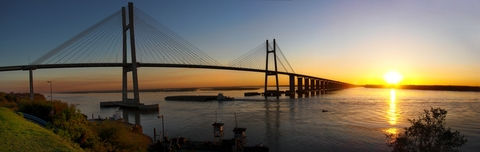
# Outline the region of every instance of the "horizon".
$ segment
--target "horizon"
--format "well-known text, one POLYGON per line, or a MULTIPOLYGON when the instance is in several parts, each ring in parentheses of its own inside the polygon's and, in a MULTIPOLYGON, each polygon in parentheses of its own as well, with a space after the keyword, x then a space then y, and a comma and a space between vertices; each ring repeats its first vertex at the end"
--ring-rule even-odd
MULTIPOLYGON (((460 91, 475 92, 479 92, 477 90, 480 90, 480 86, 456 85, 410 85, 406 84, 400 85, 376 84, 369 84, 355 85, 354 83, 353 87, 375 88, 386 89, 396 89, 415 90, 419 90, 442 91, 460 91), (426 89, 404 88, 405 87, 440 87, 438 88, 447 87, 464 87, 476 89, 476 90, 471 90, 445 89, 426 89)), ((227 88, 225 89, 234 88, 256 88, 261 89, 265 86, 261 85, 240 85, 236 86, 208 86, 186 87, 171 87, 165 88, 167 87, 149 88, 140 88, 139 91, 142 92, 147 92, 151 91, 156 92, 162 92, 163 90, 176 89, 182 91, 182 89, 207 89, 216 88, 220 89, 227 88)), ((108 92, 120 92, 123 90, 116 88, 112 89, 101 89, 71 90, 67 90, 53 91, 53 93, 85 93, 108 92)), ((43 90, 36 92, 43 94, 50 93, 49 90, 43 90)), ((20 92, 15 92, 9 91, 11 92, 0 91, 6 93, 28 93, 28 91, 20 92)), ((288 87, 288 84, 279 84, 279 87, 288 87)), ((275 84, 269 84, 268 87, 275 87, 275 84)), ((132 92, 134 89, 128 89, 127 92, 132 92)), ((298 85, 293 85, 296 87, 298 85)))
MULTIPOLYGON (((398 1, 367 3, 352 1, 333 2, 319 1, 249 1, 245 2, 233 1, 226 2, 220 1, 189 1, 188 5, 179 2, 167 1, 133 1, 136 7, 142 10, 220 62, 225 63, 245 53, 265 40, 276 38, 296 72, 359 85, 385 85, 383 75, 390 70, 398 71, 403 77, 398 85, 443 85, 480 86, 480 80, 477 75, 480 71, 479 51, 480 29, 480 12, 475 1, 449 2, 445 1, 437 2, 398 1)), ((68 2, 58 1, 40 2, 30 1, 26 2, 10 1, 1 6, 6 15, 1 17, 5 27, 0 30, 5 36, 0 39, 0 49, 4 55, 0 57, 0 66, 25 65, 67 40, 76 34, 126 5, 125 1, 108 1, 68 2)), ((264 74, 255 73, 212 70, 157 68, 139 68, 140 89, 239 86, 263 85, 264 74)), ((94 68, 92 69, 57 69, 35 70, 35 90, 40 92, 48 90, 47 81, 53 81, 55 91, 74 91, 92 89, 121 89, 121 68, 94 68)), ((9 92, 28 92, 28 71, 1 72, 0 91, 9 92)), ((280 75, 280 85, 288 85, 288 77, 280 75)))

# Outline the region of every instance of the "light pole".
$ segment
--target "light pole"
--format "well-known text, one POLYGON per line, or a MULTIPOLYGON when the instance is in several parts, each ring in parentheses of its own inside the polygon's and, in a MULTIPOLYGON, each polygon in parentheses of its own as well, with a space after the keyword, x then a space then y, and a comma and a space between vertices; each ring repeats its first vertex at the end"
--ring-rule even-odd
POLYGON ((53 102, 52 88, 52 81, 47 81, 48 84, 49 82, 50 90, 50 101, 53 102))
POLYGON ((164 115, 162 115, 164 114, 160 115, 157 117, 162 119, 162 140, 166 139, 165 138, 164 122, 164 115))
POLYGON ((164 127, 164 115, 162 114, 163 115, 158 115, 157 118, 161 118, 162 120, 162 140, 161 138, 163 149, 164 147, 164 151, 167 151, 166 140, 165 132, 164 127))

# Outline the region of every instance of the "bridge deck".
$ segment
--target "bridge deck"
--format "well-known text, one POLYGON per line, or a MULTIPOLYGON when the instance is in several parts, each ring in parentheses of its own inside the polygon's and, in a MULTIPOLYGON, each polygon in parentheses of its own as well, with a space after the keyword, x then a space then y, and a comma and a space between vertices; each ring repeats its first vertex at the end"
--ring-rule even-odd
MULTIPOLYGON (((65 68, 79 68, 102 67, 124 67, 123 63, 74 63, 70 64, 48 64, 30 65, 26 65, 8 66, 0 67, 0 72, 5 71, 12 71, 31 70, 42 69, 65 68)), ((175 64, 153 63, 138 63, 138 67, 156 67, 179 68, 188 68, 209 69, 228 70, 239 71, 256 72, 265 73, 265 70, 261 69, 246 68, 238 67, 219 66, 215 65, 202 65, 180 64, 175 64)), ((312 76, 301 74, 285 72, 278 72, 278 74, 288 75, 292 75, 298 77, 305 77, 312 78, 329 81, 333 82, 344 83, 338 81, 312 76)), ((267 71, 270 72, 275 72, 273 71, 267 71)))

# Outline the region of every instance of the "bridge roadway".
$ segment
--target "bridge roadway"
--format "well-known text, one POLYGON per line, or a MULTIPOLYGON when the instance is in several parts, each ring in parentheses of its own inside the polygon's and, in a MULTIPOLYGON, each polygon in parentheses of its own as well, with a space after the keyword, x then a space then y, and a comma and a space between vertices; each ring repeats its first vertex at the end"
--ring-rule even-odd
MULTIPOLYGON (((81 68, 104 67, 122 67, 125 65, 122 63, 72 63, 70 64, 48 64, 30 65, 26 65, 8 66, 0 67, 0 72, 7 71, 14 71, 29 70, 44 69, 67 68, 81 68)), ((264 73, 267 72, 263 69, 244 68, 240 67, 233 67, 213 65, 202 65, 182 64, 178 64, 156 63, 137 63, 137 67, 156 67, 179 68, 187 68, 208 69, 229 70, 238 71, 257 72, 264 73)), ((335 83, 346 84, 343 82, 317 77, 301 74, 286 72, 280 72, 279 70, 278 74, 300 77, 305 77, 317 79, 324 81, 337 82, 335 83)), ((129 62, 126 66, 132 65, 129 62)), ((267 71, 270 72, 276 72, 274 71, 267 71)))

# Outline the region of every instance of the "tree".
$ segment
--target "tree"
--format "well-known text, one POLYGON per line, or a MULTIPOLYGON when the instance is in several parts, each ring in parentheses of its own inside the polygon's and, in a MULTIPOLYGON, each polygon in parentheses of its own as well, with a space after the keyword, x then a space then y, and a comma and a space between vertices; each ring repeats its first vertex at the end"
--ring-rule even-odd
POLYGON ((423 114, 416 119, 410 120, 411 126, 405 129, 404 133, 402 133, 397 136, 390 134, 389 136, 387 133, 387 145, 393 148, 392 152, 403 152, 407 151, 412 152, 452 152, 459 151, 458 148, 467 142, 467 139, 457 131, 453 131, 449 128, 445 128, 445 119, 447 114, 446 110, 439 108, 430 108, 430 110, 425 109, 423 114))

